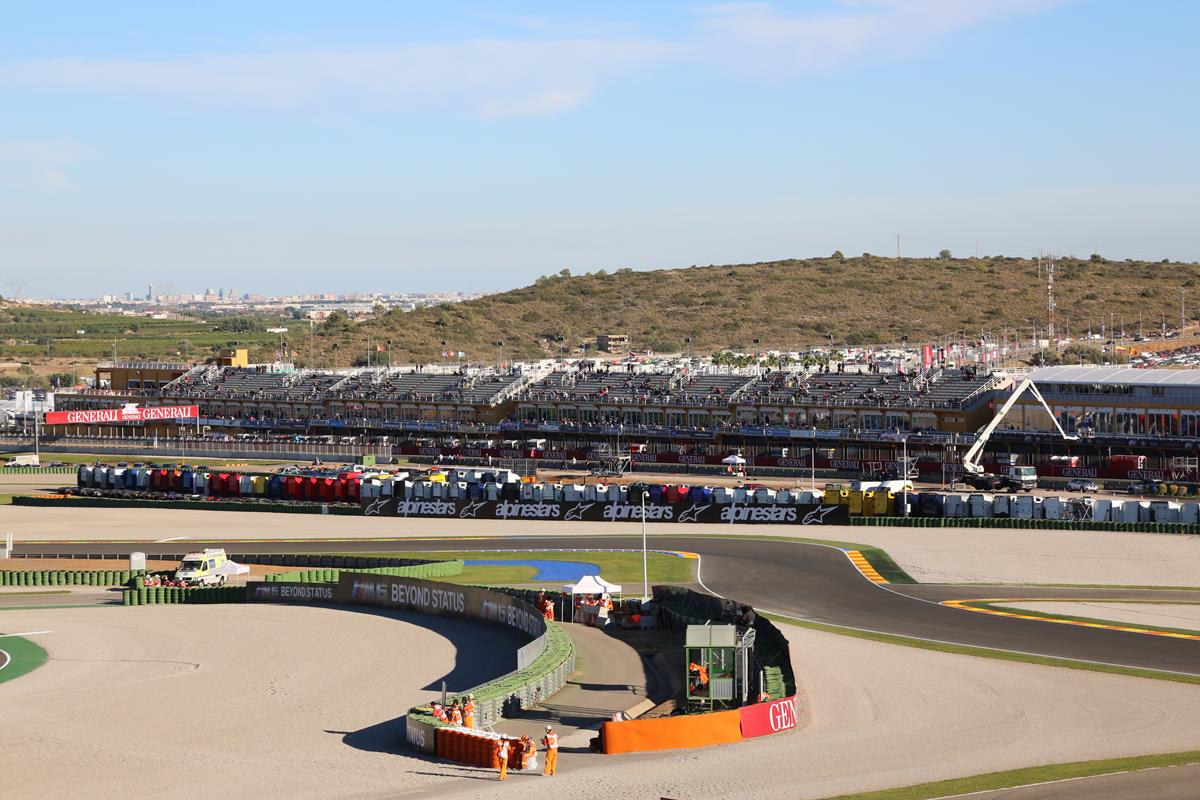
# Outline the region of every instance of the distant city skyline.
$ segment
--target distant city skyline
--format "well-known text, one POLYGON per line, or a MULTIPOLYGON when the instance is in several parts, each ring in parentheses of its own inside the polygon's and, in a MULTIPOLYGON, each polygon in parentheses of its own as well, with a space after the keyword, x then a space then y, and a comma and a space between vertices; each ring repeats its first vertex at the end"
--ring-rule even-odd
POLYGON ((812 0, 806 2, 565 4, 522 0, 503 6, 472 0, 427 6, 357 1, 339 5, 213 2, 197 8, 130 0, 100 6, 77 1, 8 8, 0 37, 0 247, 4 296, 56 297, 145 292, 146 283, 230 287, 253 294, 492 291, 524 286, 543 274, 749 262, 866 252, 912 256, 1057 253, 1151 260, 1200 260, 1200 161, 1195 148, 1198 5, 1157 0, 1134 4, 1086 0, 812 0))

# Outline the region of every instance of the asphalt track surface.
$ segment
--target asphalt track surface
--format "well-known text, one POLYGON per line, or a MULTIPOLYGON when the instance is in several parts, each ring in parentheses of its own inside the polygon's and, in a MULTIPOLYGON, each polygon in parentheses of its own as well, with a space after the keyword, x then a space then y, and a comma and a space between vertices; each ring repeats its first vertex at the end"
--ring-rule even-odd
MULTIPOLYGON (((1200 675, 1200 641, 1160 637, 1130 632, 1084 628, 980 614, 940 605, 939 600, 1029 595, 1159 599, 1196 593, 1140 590, 1067 589, 963 586, 877 586, 864 578, 839 548, 770 539, 739 539, 711 535, 691 536, 655 535, 649 545, 655 549, 694 551, 701 555, 699 586, 710 593, 753 605, 757 609, 821 623, 930 640, 1113 665, 1200 675)), ((509 536, 465 539, 445 538, 331 541, 307 540, 246 542, 233 549, 228 541, 210 544, 248 553, 289 552, 328 553, 519 549, 630 549, 640 545, 636 536, 509 536)), ((981 800, 1045 800, 1146 797, 1194 798, 1200 768, 1185 767, 1126 773, 970 795, 981 800)), ((145 543, 100 542, 85 544, 28 544, 21 549, 29 553, 125 553, 133 549, 153 554, 179 552, 180 543, 145 543)), ((205 541, 188 540, 188 548, 204 547, 205 541)))
MULTIPOLYGON (((821 623, 936 641, 1013 651, 1023 653, 1200 676, 1200 641, 1161 637, 1129 632, 1073 627, 1044 622, 991 616, 943 606, 934 599, 907 594, 908 587, 877 586, 863 578, 839 548, 785 541, 724 538, 717 536, 654 536, 650 545, 656 549, 689 550, 702 554, 700 587, 720 596, 748 603, 755 608, 821 623)), ((446 538, 322 542, 318 540, 257 542, 237 546, 241 552, 395 552, 445 549, 468 550, 494 550, 500 540, 505 548, 554 549, 636 548, 636 536, 569 537, 508 535, 502 538, 461 540, 446 538)), ((23 552, 129 552, 130 544, 108 543, 23 546, 23 552)), ((1012 586, 997 594, 980 593, 979 587, 962 587, 955 599, 1014 596, 1012 586)), ((137 544, 149 556, 180 551, 180 543, 137 544)), ((1103 590, 1087 589, 1074 596, 1106 597, 1103 590)), ((187 547, 196 548, 207 543, 190 540, 187 547)), ((212 542, 212 546, 224 546, 235 552, 228 542, 212 542)), ((1154 592, 1153 599, 1167 599, 1162 592, 1154 592)))

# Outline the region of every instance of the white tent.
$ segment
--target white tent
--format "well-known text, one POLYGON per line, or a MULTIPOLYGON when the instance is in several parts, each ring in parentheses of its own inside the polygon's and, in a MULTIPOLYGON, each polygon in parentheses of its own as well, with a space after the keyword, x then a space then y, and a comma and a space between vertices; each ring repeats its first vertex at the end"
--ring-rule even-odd
POLYGON ((729 465, 741 466, 746 464, 746 459, 738 454, 733 454, 724 458, 721 463, 729 465))
POLYGON ((622 590, 621 585, 609 583, 599 576, 588 575, 582 577, 577 583, 564 585, 564 591, 573 595, 586 594, 619 594, 622 590))

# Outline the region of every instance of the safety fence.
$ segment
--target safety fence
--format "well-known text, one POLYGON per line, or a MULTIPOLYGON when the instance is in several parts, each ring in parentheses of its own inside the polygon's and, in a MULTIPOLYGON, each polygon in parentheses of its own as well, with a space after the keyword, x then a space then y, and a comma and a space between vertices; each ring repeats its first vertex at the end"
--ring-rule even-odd
POLYGON ((1162 522, 1116 522, 1081 519, 1035 519, 1004 517, 937 517, 912 516, 908 517, 852 517, 849 524, 861 526, 930 527, 977 528, 1108 531, 1177 534, 1200 534, 1200 524, 1193 524, 1162 522))
POLYGON ((224 511, 239 511, 308 514, 328 514, 362 516, 362 510, 358 505, 330 503, 293 502, 276 500, 205 498, 197 497, 189 499, 183 496, 174 499, 158 494, 151 500, 147 493, 130 493, 130 497, 122 493, 109 493, 102 497, 82 494, 50 496, 18 495, 12 498, 12 505, 43 507, 142 508, 224 511))
POLYGON ((142 570, 134 571, 122 570, 0 570, 0 586, 93 586, 110 587, 127 585, 132 580, 146 573, 142 570))
POLYGON ((5 476, 17 474, 72 474, 76 473, 76 467, 72 466, 52 467, 16 466, 7 466, 0 469, 0 476, 5 476))
MULTIPOLYGON (((752 622, 755 634, 755 657, 764 674, 764 690, 770 699, 731 710, 657 718, 604 722, 601 729, 601 750, 608 754, 692 748, 733 742, 798 728, 795 676, 791 664, 788 640, 770 620, 755 615, 752 622)), ((744 624, 743 604, 673 586, 655 586, 654 598, 659 608, 660 623, 674 629, 691 624, 744 624)))

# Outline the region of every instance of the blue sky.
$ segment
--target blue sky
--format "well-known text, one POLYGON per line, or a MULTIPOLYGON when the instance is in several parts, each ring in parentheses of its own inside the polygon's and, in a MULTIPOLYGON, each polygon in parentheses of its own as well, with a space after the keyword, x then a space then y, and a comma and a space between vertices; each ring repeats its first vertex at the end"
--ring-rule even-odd
POLYGON ((905 255, 1056 252, 1140 258, 1200 259, 1200 159, 1197 148, 1200 5, 1176 0, 819 0, 766 3, 595 2, 287 3, 64 2, 10 6, 0 36, 0 283, 24 282, 24 295, 73 296, 141 289, 149 280, 190 292, 217 285, 259 291, 503 290, 556 271, 681 266, 859 252, 894 253, 897 232, 905 255))

